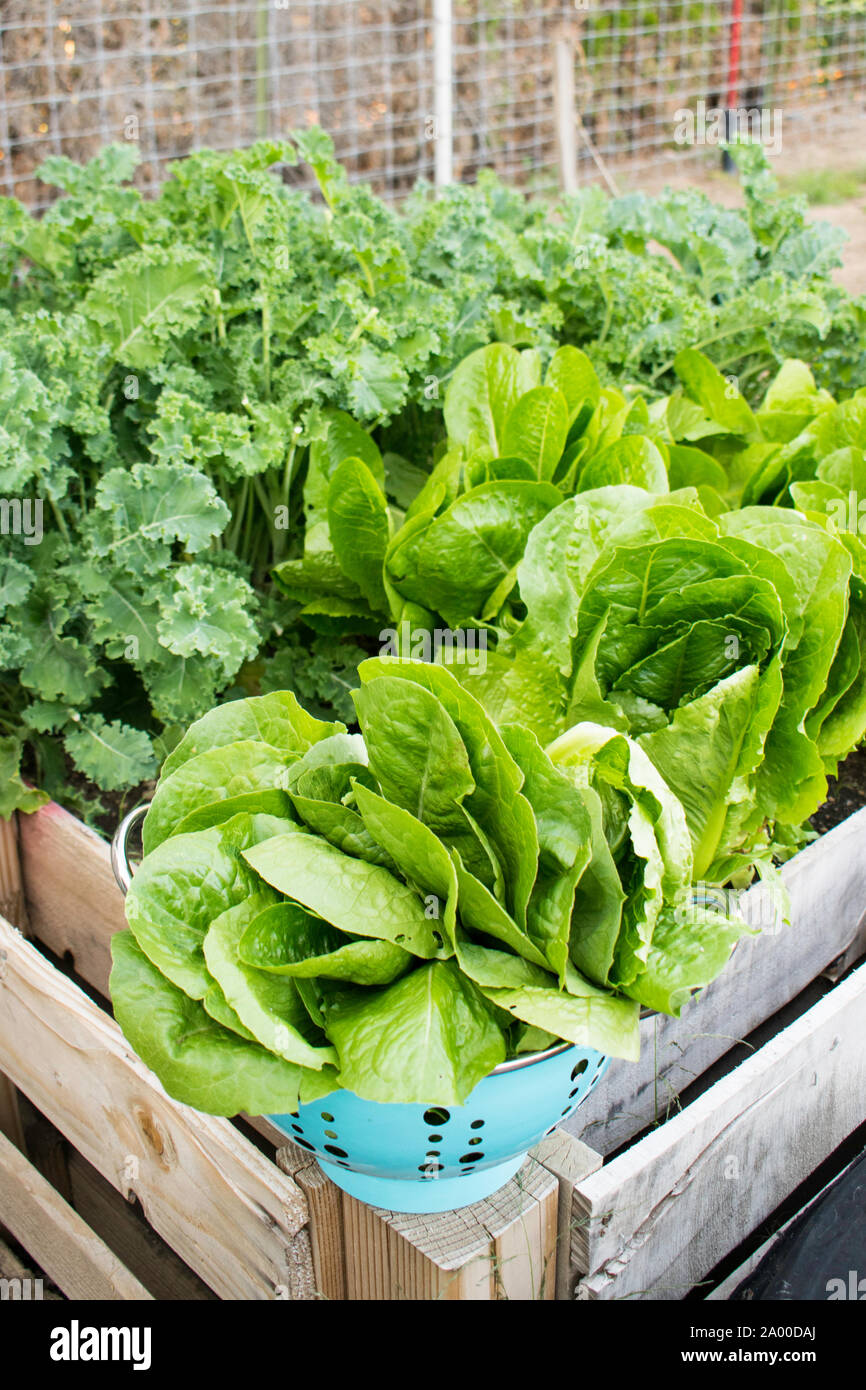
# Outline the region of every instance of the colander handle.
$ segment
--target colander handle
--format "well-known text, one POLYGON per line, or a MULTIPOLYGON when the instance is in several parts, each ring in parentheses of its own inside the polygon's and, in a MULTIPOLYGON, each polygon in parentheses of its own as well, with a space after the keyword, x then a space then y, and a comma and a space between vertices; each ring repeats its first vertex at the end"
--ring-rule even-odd
POLYGON ((125 897, 132 882, 133 872, 128 855, 128 842, 131 830, 143 820, 151 804, 147 802, 139 805, 129 812, 119 824, 111 841, 110 854, 111 866, 116 882, 125 897))

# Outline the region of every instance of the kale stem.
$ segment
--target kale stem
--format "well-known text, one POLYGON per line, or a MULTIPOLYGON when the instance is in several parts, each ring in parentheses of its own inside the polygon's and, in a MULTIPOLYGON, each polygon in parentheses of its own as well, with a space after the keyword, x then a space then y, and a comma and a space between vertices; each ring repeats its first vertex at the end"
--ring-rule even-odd
POLYGON ((596 340, 599 346, 603 344, 609 331, 612 317, 613 306, 608 287, 606 277, 601 275, 598 282, 605 302, 606 307, 605 316, 599 338, 596 340))
POLYGON ((250 554, 252 539, 255 507, 251 505, 252 498, 248 496, 245 510, 243 540, 241 553, 243 559, 250 563, 252 558, 250 554))
POLYGON ((53 498, 49 498, 49 504, 58 527, 64 540, 68 543, 70 542, 70 536, 61 512, 56 502, 53 498))
POLYGON ((282 502, 287 506, 289 505, 291 486, 293 479, 293 470, 294 462, 297 450, 297 436, 294 435, 287 454, 282 483, 281 498, 282 502))
POLYGON ((253 486, 266 514, 270 512, 272 505, 272 500, 265 488, 262 482, 260 474, 254 474, 252 477, 253 486))
POLYGON ((270 302, 266 293, 262 287, 262 359, 264 379, 264 394, 266 399, 270 399, 271 389, 270 335, 270 302))
POLYGON ((228 550, 237 551, 240 541, 241 533, 247 507, 247 502, 249 490, 249 477, 244 477, 242 486, 236 502, 233 508, 233 518, 227 544, 228 550))
POLYGON ((365 259, 361 255, 357 255, 358 260, 364 273, 369 292, 371 298, 375 298, 376 290, 374 281, 370 270, 365 259))
POLYGON ((274 499, 266 490, 260 475, 253 475, 253 486, 264 510, 267 529, 267 550, 275 550, 275 512, 274 499))
MULTIPOLYGON (((735 325, 730 328, 711 335, 705 339, 691 345, 695 350, 703 351, 705 347, 722 340, 736 335, 744 331, 741 325, 735 325)), ((650 377, 650 381, 654 382, 661 376, 674 368, 674 359, 671 359, 655 371, 650 377)))
POLYGON ((378 309, 373 307, 356 325, 347 339, 347 346, 356 340, 363 332, 378 316, 378 309))
POLYGON ((217 331, 220 343, 224 345, 226 342, 226 329, 219 288, 215 288, 213 294, 216 311, 217 321, 217 331))

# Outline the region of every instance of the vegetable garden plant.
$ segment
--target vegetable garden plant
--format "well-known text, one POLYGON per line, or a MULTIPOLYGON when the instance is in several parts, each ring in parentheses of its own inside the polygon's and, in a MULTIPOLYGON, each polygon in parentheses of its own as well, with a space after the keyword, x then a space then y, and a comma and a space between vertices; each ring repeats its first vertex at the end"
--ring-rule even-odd
POLYGON ((541 1050, 562 1039, 633 1060, 637 1055, 640 1004, 671 1011, 721 969, 743 925, 684 903, 694 868, 684 810, 642 749, 624 734, 583 722, 545 751, 532 731, 514 723, 497 726, 447 669, 397 658, 373 658, 363 664, 355 700, 361 733, 353 735, 308 716, 288 691, 220 706, 193 725, 167 762, 142 830, 145 856, 127 897, 128 930, 113 939, 112 997, 118 1021, 135 1048, 178 1098, 218 1113, 286 1111, 340 1086, 372 1101, 458 1104, 506 1056, 541 1050))
POLYGON ((838 764, 866 732, 866 554, 858 529, 866 444, 863 306, 832 285, 835 233, 806 221, 800 201, 776 198, 759 150, 739 147, 746 206, 722 211, 698 193, 612 199, 586 189, 551 211, 484 177, 475 189, 419 190, 398 213, 347 181, 321 131, 288 142, 188 157, 151 203, 129 188, 130 152, 112 147, 84 169, 54 159, 44 173, 66 191, 39 223, 9 199, 0 204, 0 370, 7 406, 0 436, 0 488, 45 502, 45 538, 15 535, 2 562, 2 812, 33 808, 49 792, 94 813, 93 789, 68 786, 76 772, 105 792, 137 787, 163 768, 144 827, 144 856, 128 897, 129 930, 115 938, 111 996, 122 1029, 174 1096, 215 1113, 286 1112, 339 1086, 369 1100, 457 1104, 501 1061, 566 1041, 633 1059, 641 1006, 672 1013, 722 969, 744 924, 694 901, 694 883, 746 883, 795 849, 838 764), (316 175, 320 203, 268 171, 302 159, 316 175), (475 637, 425 662, 443 632, 475 637))
MULTIPOLYGON (((485 173, 477 186, 416 192, 399 213, 345 178, 324 133, 315 131, 225 154, 205 150, 176 163, 158 198, 147 201, 128 184, 136 158, 133 145, 111 146, 84 168, 53 157, 40 173, 63 193, 39 221, 13 199, 0 199, 0 497, 41 504, 42 543, 4 523, 8 546, 0 573, 0 812, 33 805, 38 794, 20 784, 21 759, 29 781, 93 818, 102 810, 98 793, 122 790, 150 778, 187 723, 219 699, 291 686, 324 717, 353 718, 348 693, 366 636, 377 635, 382 586, 361 594, 376 618, 357 611, 358 585, 334 574, 324 522, 333 467, 351 455, 371 467, 397 528, 431 501, 430 473, 445 440, 444 399, 456 365, 491 341, 532 352, 527 387, 561 344, 584 348, 594 365, 585 400, 617 387, 588 430, 588 445, 668 427, 677 444, 711 441, 703 481, 712 487, 727 459, 724 440, 701 432, 698 411, 683 412, 675 368, 678 353, 696 346, 738 383, 752 404, 788 356, 813 362, 820 391, 846 398, 864 380, 864 310, 829 279, 838 258, 838 232, 806 220, 803 200, 777 197, 759 147, 739 147, 746 199, 743 210, 722 210, 696 191, 612 199, 589 187, 553 207, 526 199, 485 173), (272 583, 273 565, 323 550, 285 597, 272 583), (278 176, 301 160, 312 170, 323 197, 317 202, 278 176), (621 398, 636 412, 614 427, 621 398), (650 253, 651 238, 667 247, 671 258, 650 253), (653 407, 653 430, 644 429, 640 411, 653 407)), ((517 525, 521 536, 552 494, 536 487, 526 516, 517 525)), ((483 479, 483 460, 475 459, 461 487, 483 479)), ((731 448, 753 442, 734 427, 731 448)), ((833 451, 822 436, 812 457, 833 451)), ((569 495, 568 469, 554 481, 569 495)), ((672 486, 686 464, 673 458, 672 486)))

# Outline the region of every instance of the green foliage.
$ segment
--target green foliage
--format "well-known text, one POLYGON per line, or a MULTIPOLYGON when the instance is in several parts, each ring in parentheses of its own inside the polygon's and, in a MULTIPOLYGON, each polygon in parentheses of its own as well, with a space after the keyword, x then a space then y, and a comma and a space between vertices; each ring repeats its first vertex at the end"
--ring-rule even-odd
POLYGON ((681 913, 691 879, 692 855, 684 811, 637 742, 610 730, 584 724, 544 752, 532 733, 516 724, 499 730, 451 673, 431 664, 377 658, 363 665, 356 700, 361 736, 313 725, 288 692, 220 707, 192 726, 167 765, 145 824, 145 856, 126 901, 129 930, 115 942, 111 989, 116 1016, 127 1037, 174 1097, 215 1113, 272 1111, 342 1086, 371 1101, 458 1105, 498 1063, 542 1039, 561 1039, 636 1058, 640 1002, 672 1011, 721 969, 744 925, 702 911, 681 913), (287 787, 293 804, 276 818, 269 799, 287 787), (248 789, 239 815, 237 789, 248 789))
MULTIPOLYGON (((610 199, 589 188, 553 207, 525 199, 488 174, 435 198, 422 186, 399 213, 347 179, 321 130, 232 152, 201 151, 177 163, 154 201, 128 186, 137 156, 130 145, 110 146, 84 167, 53 157, 40 173, 63 192, 39 221, 12 199, 0 200, 0 496, 41 501, 43 541, 12 532, 0 575, 0 734, 55 795, 71 794, 63 760, 107 791, 153 773, 163 725, 189 721, 223 695, 291 685, 320 713, 352 718, 349 696, 361 650, 344 639, 376 637, 387 623, 424 628, 430 616, 509 629, 523 618, 515 575, 532 527, 564 498, 606 480, 649 486, 693 480, 712 515, 715 496, 763 502, 805 483, 838 485, 814 471, 828 449, 807 411, 766 408, 756 429, 744 425, 769 375, 791 356, 814 362, 816 401, 829 389, 841 413, 866 373, 864 308, 829 281, 839 247, 831 229, 806 221, 804 200, 779 197, 759 148, 738 147, 747 207, 722 211, 696 192, 610 199), (314 171, 325 205, 287 186, 275 169, 304 159, 314 171), (734 404, 712 373, 713 365, 740 383, 734 404), (814 445, 792 433, 796 414, 814 445), (271 584, 276 566, 286 602, 271 584)), ((833 748, 843 739, 842 702, 833 748)))

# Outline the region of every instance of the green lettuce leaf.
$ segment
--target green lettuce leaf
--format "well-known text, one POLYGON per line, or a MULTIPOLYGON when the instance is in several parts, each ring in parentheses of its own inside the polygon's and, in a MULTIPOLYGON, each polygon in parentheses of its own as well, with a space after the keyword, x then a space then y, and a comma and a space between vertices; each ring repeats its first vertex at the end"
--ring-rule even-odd
POLYGON ((144 851, 148 854, 170 836, 203 829, 222 823, 240 812, 260 812, 276 816, 290 817, 291 803, 282 785, 293 754, 282 754, 268 744, 247 740, 240 740, 234 743, 209 748, 185 761, 169 776, 161 778, 143 825, 142 840, 144 851))
POLYGON ((711 982, 724 968, 738 939, 750 930, 745 923, 696 906, 671 906, 666 908, 656 925, 652 944, 644 970, 633 983, 625 987, 625 992, 643 1006, 677 1017, 694 991, 711 982))
POLYGON ((505 1040, 483 995, 452 962, 437 962, 420 966, 409 975, 383 990, 345 993, 331 1000, 326 1007, 327 1032, 339 1052, 341 1085, 364 1099, 440 1105, 462 1104, 478 1082, 505 1058, 505 1040))
POLYGON ((294 902, 280 902, 267 907, 247 923, 238 946, 239 957, 242 962, 259 970, 297 979, 336 979, 368 986, 388 984, 406 971, 413 958, 409 952, 386 940, 351 938, 321 919, 312 916, 294 902))
POLYGON ((211 984, 202 949, 205 933, 213 919, 262 887, 242 858, 242 850, 263 836, 271 838, 284 823, 268 816, 239 815, 223 825, 169 838, 144 858, 133 879, 125 904, 127 921, 138 945, 167 979, 195 999, 203 998, 211 984))
POLYGON ((217 1023, 200 1004, 170 982, 139 948, 131 932, 123 931, 112 937, 111 997, 117 1022, 134 1050, 157 1075, 170 1096, 199 1110, 218 1115, 281 1113, 296 1111, 299 1100, 313 1100, 334 1090, 339 1083, 333 1068, 315 1072, 287 1062, 258 1044, 245 1039, 217 1023))
POLYGON ((212 709, 192 725, 163 764, 162 778, 170 776, 186 761, 207 750, 244 740, 253 740, 269 745, 274 749, 297 754, 305 753, 313 744, 344 730, 343 724, 326 722, 315 718, 304 710, 290 691, 280 691, 258 697, 227 702, 212 709))
POLYGON ((241 1022, 266 1049, 287 1061, 318 1070, 327 1064, 336 1062, 336 1052, 322 1038, 318 1043, 312 1035, 307 1012, 291 980, 256 968, 240 958, 239 947, 247 927, 270 905, 269 894, 252 894, 211 921, 203 943, 204 958, 208 969, 221 988, 228 1006, 234 1010, 241 1022))
POLYGON ((445 402, 445 420, 450 443, 490 447, 494 456, 502 456, 507 452, 504 446, 506 424, 520 394, 520 354, 514 349, 502 343, 493 343, 468 355, 456 368, 449 384, 445 402))
POLYGON ((244 855, 245 862, 268 884, 350 935, 388 940, 425 959, 449 955, 451 950, 426 914, 421 898, 385 868, 345 855, 329 843, 306 833, 280 835, 249 848, 244 855))
POLYGON ((388 605, 383 583, 382 570, 390 538, 390 524, 387 503, 381 487, 366 464, 359 458, 349 458, 342 461, 333 472, 329 486, 327 506, 330 539, 341 569, 359 588, 373 610, 387 611, 388 605))
MULTIPOLYGON (((449 748, 441 747, 428 713, 433 707, 444 713, 465 753, 470 775, 459 801, 488 842, 506 878, 506 907, 520 927, 525 926, 527 906, 536 874, 539 842, 531 806, 520 790, 524 776, 502 737, 480 703, 444 667, 396 658, 371 658, 358 668, 363 685, 354 698, 364 736, 379 750, 387 741, 380 727, 382 710, 407 728, 413 721, 410 711, 416 710, 421 741, 428 740, 428 761, 422 778, 425 788, 430 781, 431 760, 437 752, 442 760, 439 766, 447 780, 447 764, 459 767, 461 754, 449 727, 449 748), (379 717, 371 719, 373 697, 379 717)), ((395 789, 393 777, 384 782, 380 769, 383 758, 371 751, 371 765, 386 795, 402 804, 401 789, 395 789)), ((465 837, 447 836, 449 846, 459 851, 466 867, 472 871, 474 866, 466 851, 465 837)), ((436 830, 436 821, 419 809, 417 803, 406 807, 436 830)), ((406 746, 407 734, 401 733, 399 745, 406 746)), ((391 739, 391 748, 399 741, 391 739)))
POLYGON ((594 1047, 606 1054, 634 1061, 640 1056, 639 1005, 627 999, 620 998, 585 981, 572 968, 568 981, 568 992, 532 985, 485 988, 482 992, 491 1002, 533 1026, 541 1028, 577 1045, 594 1047))

